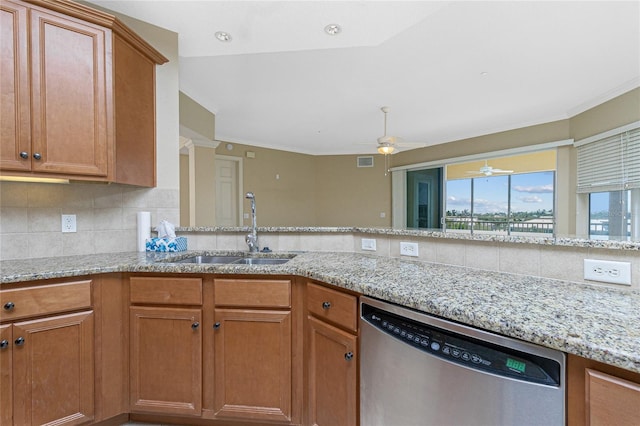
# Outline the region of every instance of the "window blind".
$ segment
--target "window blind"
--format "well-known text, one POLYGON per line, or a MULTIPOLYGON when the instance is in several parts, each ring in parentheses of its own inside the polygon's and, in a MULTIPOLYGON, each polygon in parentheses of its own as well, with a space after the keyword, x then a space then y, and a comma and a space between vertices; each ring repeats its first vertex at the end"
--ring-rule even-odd
POLYGON ((636 188, 640 188, 640 127, 609 136, 584 144, 577 144, 577 193, 584 193, 614 191, 636 188))

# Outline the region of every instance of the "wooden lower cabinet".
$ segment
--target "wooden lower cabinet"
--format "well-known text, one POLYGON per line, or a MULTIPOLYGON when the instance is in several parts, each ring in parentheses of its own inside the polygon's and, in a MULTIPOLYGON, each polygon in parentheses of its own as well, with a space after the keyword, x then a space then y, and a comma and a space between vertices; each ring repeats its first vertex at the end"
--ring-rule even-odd
POLYGON ((201 309, 153 307, 136 307, 130 307, 130 411, 135 412, 148 412, 189 415, 201 415, 202 407, 202 344, 201 309))
POLYGON ((316 426, 331 426, 335 425, 354 426, 358 424, 358 301, 356 294, 329 287, 318 282, 308 281, 306 285, 306 338, 305 358, 307 383, 306 424, 316 426))
POLYGON ((353 426, 357 425, 357 337, 310 316, 308 317, 310 346, 307 360, 309 376, 309 405, 308 409, 310 425, 329 426, 336 425, 353 426))
POLYGON ((216 417, 241 420, 291 422, 292 408, 292 325, 291 310, 215 309, 214 361, 215 365, 214 388, 214 408, 216 417))
POLYGON ((636 426, 640 424, 640 374, 576 356, 570 354, 567 358, 568 396, 567 422, 569 426, 587 425, 592 426, 607 426, 611 425, 620 426, 636 426))
MULTIPOLYGON (((13 403, 13 425, 40 425, 44 424, 71 425, 86 423, 94 419, 94 316, 92 311, 82 312, 14 323, 2 329, 10 346, 2 351, 3 377, 5 365, 12 365, 13 403)), ((3 394, 2 399, 2 424, 12 424, 4 410, 9 407, 10 402, 3 394)))
POLYGON ((11 425, 13 421, 13 392, 12 388, 13 380, 13 368, 12 364, 13 354, 12 347, 13 343, 12 332, 13 329, 11 324, 0 326, 0 425, 11 425))

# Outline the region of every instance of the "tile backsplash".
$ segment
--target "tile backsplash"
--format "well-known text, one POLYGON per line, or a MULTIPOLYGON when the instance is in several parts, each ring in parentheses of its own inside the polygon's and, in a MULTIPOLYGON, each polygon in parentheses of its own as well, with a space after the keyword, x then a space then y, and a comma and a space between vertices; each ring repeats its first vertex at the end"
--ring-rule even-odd
POLYGON ((152 227, 162 219, 179 224, 179 189, 144 188, 115 184, 72 183, 68 184, 45 184, 10 182, 0 182, 0 260, 105 253, 136 250, 136 212, 150 210, 152 227), (62 214, 76 214, 77 233, 61 233, 61 218, 62 214))

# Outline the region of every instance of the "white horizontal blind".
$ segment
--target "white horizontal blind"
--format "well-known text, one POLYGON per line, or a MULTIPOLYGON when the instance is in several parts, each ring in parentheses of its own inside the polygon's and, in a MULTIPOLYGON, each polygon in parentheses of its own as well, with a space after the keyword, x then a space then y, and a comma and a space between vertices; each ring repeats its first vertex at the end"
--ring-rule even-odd
POLYGON ((635 128, 621 133, 603 138, 577 147, 577 193, 584 193, 614 191, 636 188, 640 188, 640 128, 635 128))

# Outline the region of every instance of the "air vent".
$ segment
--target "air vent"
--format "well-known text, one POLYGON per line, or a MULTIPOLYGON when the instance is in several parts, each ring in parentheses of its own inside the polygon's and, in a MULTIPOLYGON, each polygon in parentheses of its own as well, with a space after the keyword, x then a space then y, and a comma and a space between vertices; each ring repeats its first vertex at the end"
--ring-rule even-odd
POLYGON ((373 167, 374 163, 373 160, 373 156, 358 156, 357 159, 357 166, 358 168, 365 167, 373 167))

